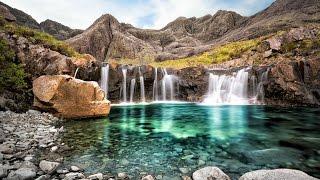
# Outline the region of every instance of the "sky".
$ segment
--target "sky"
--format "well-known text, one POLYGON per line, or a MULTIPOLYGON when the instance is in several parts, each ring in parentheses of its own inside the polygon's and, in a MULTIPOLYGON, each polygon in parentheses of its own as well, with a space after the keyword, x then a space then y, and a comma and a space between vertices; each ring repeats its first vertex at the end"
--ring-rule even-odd
POLYGON ((110 14, 117 18, 121 22, 128 23, 140 28, 160 29, 170 22, 181 16, 188 17, 200 17, 209 14, 213 14, 219 10, 229 10, 234 11, 244 16, 250 16, 268 7, 274 0, 0 0, 12 7, 13 7, 23 11, 30 15, 39 22, 49 19, 59 22, 72 28, 83 29, 87 28, 99 17, 104 14, 110 14))

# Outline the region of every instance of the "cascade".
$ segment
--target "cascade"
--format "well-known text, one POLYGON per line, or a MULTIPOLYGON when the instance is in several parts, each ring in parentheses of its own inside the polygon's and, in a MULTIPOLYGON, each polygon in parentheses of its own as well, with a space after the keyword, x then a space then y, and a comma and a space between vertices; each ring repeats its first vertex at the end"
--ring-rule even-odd
POLYGON ((146 101, 145 96, 145 91, 144 80, 143 73, 142 75, 141 70, 139 66, 139 70, 140 82, 140 88, 141 102, 145 102, 146 101))
POLYGON ((133 103, 134 94, 135 90, 136 79, 132 79, 130 83, 130 103, 133 103))
POLYGON ((268 73, 269 75, 270 68, 268 68, 267 71, 263 72, 262 74, 256 90, 256 95, 255 100, 257 101, 259 98, 263 104, 264 102, 264 98, 265 94, 264 91, 264 84, 267 80, 268 82, 268 73))
POLYGON ((75 78, 76 78, 79 68, 80 67, 78 67, 75 72, 74 77, 75 78))
POLYGON ((247 104, 248 102, 247 96, 248 80, 248 72, 246 72, 244 68, 233 75, 232 76, 224 75, 217 75, 210 73, 209 78, 209 83, 207 97, 204 101, 205 104, 214 104, 212 105, 219 104, 247 104))
POLYGON ((109 64, 106 65, 108 66, 103 66, 101 69, 101 83, 100 85, 102 89, 105 93, 105 97, 107 98, 108 94, 108 88, 109 72, 109 64))
POLYGON ((154 77, 155 75, 153 86, 153 101, 158 101, 159 100, 158 97, 158 79, 157 68, 155 68, 154 77))
POLYGON ((174 100, 175 94, 175 89, 174 84, 177 79, 177 77, 173 75, 169 75, 166 70, 165 67, 163 70, 162 68, 163 78, 161 81, 162 96, 162 100, 165 101, 167 100, 167 96, 169 96, 169 100, 172 101, 174 100), (168 94, 167 92, 168 90, 168 94))
POLYGON ((123 85, 122 89, 123 101, 125 104, 127 101, 127 95, 126 88, 127 90, 126 86, 127 82, 126 83, 127 69, 126 68, 122 68, 123 78, 123 85))

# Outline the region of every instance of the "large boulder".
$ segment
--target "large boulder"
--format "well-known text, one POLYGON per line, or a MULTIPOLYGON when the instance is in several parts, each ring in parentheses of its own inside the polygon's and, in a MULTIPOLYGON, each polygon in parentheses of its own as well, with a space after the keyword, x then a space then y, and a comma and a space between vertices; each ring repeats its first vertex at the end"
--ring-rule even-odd
POLYGON ((0 6, 0 16, 1 16, 8 21, 16 21, 16 17, 12 14, 11 13, 5 6, 1 5, 0 6))
POLYGON ((94 117, 105 116, 109 114, 110 108, 110 102, 105 99, 105 95, 103 91, 96 82, 88 82, 77 79, 67 75, 54 75, 52 76, 48 75, 46 76, 42 76, 33 81, 34 102, 33 106, 41 110, 51 112, 57 116, 61 116, 65 118, 81 118, 94 117))
POLYGON ((220 180, 230 180, 230 177, 223 172, 223 171, 216 167, 206 167, 201 169, 200 169, 194 172, 192 176, 194 180, 205 180, 209 179, 220 180))
POLYGON ((317 180, 317 178, 312 177, 307 174, 303 172, 298 170, 286 169, 277 169, 273 170, 259 170, 246 173, 245 174, 241 176, 239 180, 282 180, 317 180))

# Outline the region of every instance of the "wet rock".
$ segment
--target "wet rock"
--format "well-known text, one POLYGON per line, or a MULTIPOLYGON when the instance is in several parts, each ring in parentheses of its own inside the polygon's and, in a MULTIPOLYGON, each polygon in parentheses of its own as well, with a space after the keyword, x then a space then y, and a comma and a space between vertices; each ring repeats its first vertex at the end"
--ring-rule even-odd
POLYGON ((103 174, 102 173, 99 173, 95 174, 88 176, 88 179, 93 180, 103 180, 103 174))
POLYGON ((316 178, 312 177, 307 174, 303 172, 298 170, 286 169, 277 169, 273 170, 259 170, 246 173, 245 174, 241 176, 239 180, 280 180, 278 179, 285 180, 317 180, 316 178))
POLYGON ((39 165, 40 169, 45 172, 45 173, 50 174, 54 172, 59 167, 60 163, 47 161, 46 160, 42 160, 39 165))
POLYGON ((126 173, 120 172, 122 173, 118 173, 118 178, 122 180, 129 179, 128 175, 126 173))
POLYGON ((81 173, 78 173, 72 172, 71 173, 67 173, 65 176, 64 180, 69 180, 82 179, 86 177, 81 173))
POLYGON ((187 174, 189 172, 188 168, 179 168, 180 172, 184 174, 187 174))
POLYGON ((56 152, 58 150, 58 146, 53 146, 52 148, 51 146, 50 152, 56 152))
POLYGON ((149 175, 145 176, 140 180, 154 180, 153 176, 149 175))
POLYGON ((188 176, 182 176, 182 180, 192 180, 192 178, 188 176))
POLYGON ((12 154, 14 151, 14 145, 12 144, 1 144, 0 147, 0 152, 6 154, 12 154))
POLYGON ((207 167, 200 169, 194 172, 192 176, 193 178, 193 180, 202 180, 207 179, 224 180, 231 180, 223 171, 216 167, 207 167))
POLYGON ((20 180, 31 180, 35 178, 36 177, 36 173, 33 169, 29 168, 21 168, 13 172, 8 175, 9 178, 18 178, 20 180))

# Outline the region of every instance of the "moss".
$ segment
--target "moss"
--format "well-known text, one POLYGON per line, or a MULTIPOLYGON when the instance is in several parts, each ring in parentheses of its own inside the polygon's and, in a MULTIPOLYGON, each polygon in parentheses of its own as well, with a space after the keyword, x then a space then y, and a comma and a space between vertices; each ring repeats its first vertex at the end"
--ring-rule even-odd
POLYGON ((250 40, 234 42, 214 48, 211 50, 200 55, 174 60, 169 60, 161 62, 156 62, 150 63, 154 66, 159 67, 168 67, 177 68, 179 69, 187 67, 206 66, 208 65, 221 63, 235 58, 239 58, 241 55, 243 53, 258 46, 261 41, 262 40, 256 39, 252 40, 250 40))
POLYGON ((4 89, 8 89, 16 91, 24 90, 27 86, 27 82, 26 81, 27 75, 21 65, 14 62, 15 58, 15 54, 13 50, 9 47, 8 43, 5 40, 1 39, 0 42, 0 65, 1 69, 0 74, 0 92, 4 90, 4 89))
POLYGON ((77 52, 70 46, 64 42, 56 39, 52 36, 46 33, 26 27, 21 26, 11 23, 5 23, 1 26, 1 30, 12 35, 15 35, 27 38, 30 41, 36 44, 39 44, 44 46, 45 47, 58 52, 64 55, 71 57, 80 57, 81 55, 77 52))

